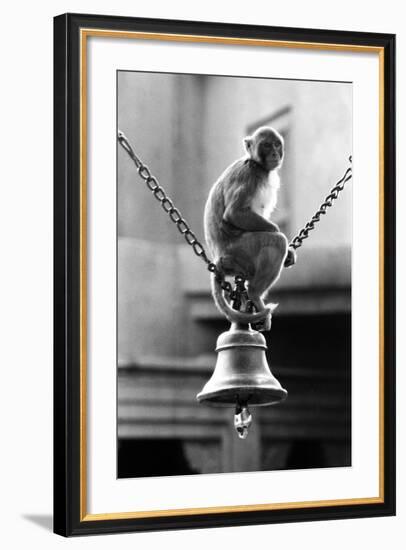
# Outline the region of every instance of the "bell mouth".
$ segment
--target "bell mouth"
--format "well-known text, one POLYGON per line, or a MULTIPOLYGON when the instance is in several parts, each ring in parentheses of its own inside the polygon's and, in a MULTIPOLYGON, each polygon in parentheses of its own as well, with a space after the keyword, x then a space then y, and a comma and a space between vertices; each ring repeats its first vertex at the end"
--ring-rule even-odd
POLYGON ((238 387, 239 386, 226 387, 213 391, 205 391, 205 387, 196 397, 199 402, 204 402, 206 405, 218 407, 228 407, 236 405, 238 403, 246 403, 251 407, 267 406, 278 403, 286 399, 288 392, 282 387, 275 387, 264 385, 249 386, 246 385, 238 387))

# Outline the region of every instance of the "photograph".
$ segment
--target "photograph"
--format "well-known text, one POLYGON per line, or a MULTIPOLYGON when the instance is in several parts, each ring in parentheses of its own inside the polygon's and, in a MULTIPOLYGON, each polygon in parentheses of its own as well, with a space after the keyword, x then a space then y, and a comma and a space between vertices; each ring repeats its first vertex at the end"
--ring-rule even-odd
POLYGON ((75 14, 55 17, 54 69, 55 127, 54 263, 55 271, 54 348, 54 531, 64 536, 137 531, 200 528, 392 515, 395 511, 394 298, 395 232, 394 35, 378 33, 75 14))
POLYGON ((353 84, 348 82, 117 70, 117 86, 117 156, 117 478, 127 478, 351 467, 351 346, 352 188, 353 84), (347 176, 333 201, 329 191, 347 176))

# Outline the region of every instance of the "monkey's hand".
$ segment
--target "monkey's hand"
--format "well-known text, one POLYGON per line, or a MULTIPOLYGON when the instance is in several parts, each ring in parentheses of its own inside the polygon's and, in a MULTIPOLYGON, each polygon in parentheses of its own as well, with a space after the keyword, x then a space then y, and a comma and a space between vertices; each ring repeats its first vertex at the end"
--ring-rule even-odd
POLYGON ((284 265, 285 268, 293 266, 296 262, 297 257, 296 253, 293 248, 288 248, 288 252, 285 260, 284 265))

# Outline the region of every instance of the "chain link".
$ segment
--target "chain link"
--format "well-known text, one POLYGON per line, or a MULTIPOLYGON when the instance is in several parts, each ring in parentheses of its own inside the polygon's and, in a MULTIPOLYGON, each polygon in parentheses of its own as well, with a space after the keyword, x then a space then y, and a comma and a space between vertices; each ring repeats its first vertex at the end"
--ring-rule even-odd
MULTIPOLYGON (((352 178, 352 167, 350 166, 346 171, 344 175, 336 184, 332 189, 311 219, 292 240, 289 244, 289 247, 293 249, 297 249, 302 245, 304 240, 308 238, 309 232, 315 229, 315 225, 320 221, 322 215, 326 214, 327 209, 331 207, 341 192, 344 188, 346 183, 352 178)), ((351 164, 352 158, 350 155, 349 161, 351 164)))
POLYGON ((215 275, 216 280, 220 283, 222 289, 229 294, 231 299, 236 298, 230 282, 226 281, 223 274, 212 261, 208 258, 204 247, 190 228, 189 225, 178 209, 174 206, 173 202, 168 196, 163 188, 159 184, 155 177, 151 173, 147 165, 144 164, 135 153, 123 132, 118 131, 118 141, 136 165, 139 176, 145 181, 146 185, 163 209, 169 216, 171 220, 176 226, 181 235, 183 235, 188 245, 190 245, 196 255, 202 259, 206 265, 208 270, 215 275))
MULTIPOLYGON (((174 206, 173 202, 168 196, 157 180, 151 173, 149 169, 135 153, 123 132, 118 131, 118 140, 120 144, 128 154, 135 164, 139 175, 145 182, 148 188, 172 221, 176 226, 181 235, 183 235, 186 241, 192 248, 195 254, 203 260, 206 265, 208 270, 213 273, 217 281, 234 302, 234 307, 238 308, 241 302, 241 295, 245 292, 245 282, 239 275, 235 279, 237 289, 233 290, 231 283, 225 280, 224 275, 208 257, 203 246, 191 229, 179 210, 174 206)), ((344 188, 345 184, 352 178, 352 167, 350 166, 346 171, 344 175, 331 190, 317 211, 311 219, 289 243, 289 247, 293 249, 298 249, 309 236, 309 232, 313 230, 321 218, 332 205, 344 188)), ((352 163, 352 157, 349 157, 349 162, 352 163)))

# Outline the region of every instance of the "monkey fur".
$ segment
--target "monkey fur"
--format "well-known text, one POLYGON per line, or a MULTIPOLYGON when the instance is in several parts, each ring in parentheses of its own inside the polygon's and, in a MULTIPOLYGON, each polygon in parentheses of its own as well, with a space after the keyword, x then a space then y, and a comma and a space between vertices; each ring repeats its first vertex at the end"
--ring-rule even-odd
POLYGON ((205 238, 214 262, 221 273, 225 276, 241 276, 247 280, 248 297, 255 306, 256 313, 241 312, 233 309, 224 297, 220 284, 212 273, 212 290, 214 301, 230 322, 255 323, 258 330, 270 330, 272 313, 278 304, 265 304, 263 300, 264 295, 279 277, 283 266, 288 267, 296 262, 295 252, 288 248, 288 241, 277 225, 270 220, 270 216, 276 205, 280 182, 278 171, 284 158, 284 144, 282 136, 271 127, 261 127, 244 140, 246 156, 236 161, 227 168, 212 187, 205 207, 204 220, 205 238))

